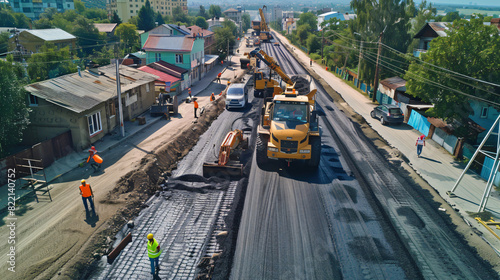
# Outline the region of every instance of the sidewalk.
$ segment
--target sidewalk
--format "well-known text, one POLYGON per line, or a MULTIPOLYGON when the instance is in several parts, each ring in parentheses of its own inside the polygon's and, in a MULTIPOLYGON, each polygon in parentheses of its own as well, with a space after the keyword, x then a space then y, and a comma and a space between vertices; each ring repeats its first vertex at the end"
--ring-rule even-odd
MULTIPOLYGON (((473 172, 467 172, 455 191, 456 197, 452 198, 445 193, 452 189, 456 181, 466 166, 458 162, 442 147, 430 139, 426 139, 426 144, 420 158, 417 157, 415 144, 416 140, 421 133, 408 125, 396 126, 383 126, 379 120, 371 118, 370 113, 376 105, 363 95, 317 63, 313 63, 312 70, 322 77, 333 89, 337 91, 351 108, 364 118, 373 129, 392 146, 399 150, 406 158, 411 167, 424 179, 454 208, 473 226, 483 233, 483 237, 499 252, 500 248, 500 241, 490 232, 469 215, 469 213, 477 213, 482 196, 486 187, 486 181, 473 172)), ((500 195, 498 191, 492 191, 487 203, 485 210, 491 213, 496 221, 500 221, 500 195)), ((295 56, 305 65, 309 65, 310 58, 303 52, 295 47, 295 56)), ((286 44, 291 45, 286 38, 278 34, 279 39, 286 44)))
MULTIPOLYGON (((146 119, 146 125, 138 125, 138 122, 124 121, 125 136, 121 137, 119 127, 112 132, 112 135, 107 135, 94 144, 99 154, 103 154, 105 159, 106 153, 131 137, 145 130, 164 118, 162 117, 151 117, 148 110, 142 114, 146 119)), ((81 167, 78 165, 87 159, 89 151, 85 150, 80 152, 73 152, 66 156, 57 160, 50 166, 45 169, 46 178, 50 189, 50 183, 54 181, 63 175, 81 167)), ((234 78, 234 71, 224 71, 227 67, 219 64, 215 66, 200 80, 193 84, 192 89, 192 96, 202 96, 206 97, 210 96, 211 92, 204 92, 215 80, 219 72, 222 72, 221 82, 225 86, 224 81, 234 78)), ((8 194, 7 189, 7 185, 0 186, 0 211, 6 208, 8 204, 7 198, 8 194)), ((185 89, 178 97, 179 106, 193 106, 190 104, 183 104, 188 95, 188 89, 185 89)), ((32 191, 27 189, 17 189, 16 185, 16 200, 32 193, 32 191)), ((85 164, 83 168, 87 169, 91 168, 89 164, 85 164)), ((235 56, 232 64, 233 68, 236 60, 235 56)), ((191 117, 192 113, 187 115, 191 117)))

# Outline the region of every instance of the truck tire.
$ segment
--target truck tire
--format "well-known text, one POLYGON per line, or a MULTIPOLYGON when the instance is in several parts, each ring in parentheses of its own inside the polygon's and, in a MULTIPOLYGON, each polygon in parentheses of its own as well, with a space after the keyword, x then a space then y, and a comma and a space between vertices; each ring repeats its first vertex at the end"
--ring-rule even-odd
POLYGON ((267 155, 267 145, 268 141, 264 135, 259 135, 257 136, 256 145, 256 161, 258 166, 262 168, 264 167, 268 160, 267 155))
POLYGON ((308 160, 307 165, 311 168, 316 169, 319 165, 320 161, 321 149, 321 138, 317 137, 310 137, 311 151, 311 158, 312 159, 308 160))

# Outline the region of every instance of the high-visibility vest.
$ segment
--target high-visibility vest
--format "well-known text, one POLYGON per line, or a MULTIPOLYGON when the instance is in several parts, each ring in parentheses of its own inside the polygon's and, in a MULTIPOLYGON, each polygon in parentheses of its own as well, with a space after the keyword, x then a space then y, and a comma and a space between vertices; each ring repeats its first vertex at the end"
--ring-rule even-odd
POLYGON ((196 101, 194 101, 194 108, 196 108, 197 110, 198 106, 198 102, 196 101))
POLYGON ((210 101, 214 101, 215 99, 214 93, 212 93, 210 99, 210 101))
POLYGON ((82 197, 91 197, 92 195, 91 189, 89 184, 85 184, 84 186, 83 184, 79 187, 82 193, 82 197))
POLYGON ((158 245, 159 245, 157 241, 153 237, 153 242, 150 242, 148 239, 147 243, 148 257, 151 258, 155 258, 159 257, 159 256, 161 252, 158 250, 157 249, 158 245))

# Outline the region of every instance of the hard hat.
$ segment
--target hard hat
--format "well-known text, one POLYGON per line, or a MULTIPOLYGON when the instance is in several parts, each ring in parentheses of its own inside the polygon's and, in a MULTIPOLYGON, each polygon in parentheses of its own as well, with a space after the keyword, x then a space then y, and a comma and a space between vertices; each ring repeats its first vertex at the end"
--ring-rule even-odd
POLYGON ((147 239, 152 240, 153 238, 153 234, 151 233, 147 235, 147 239))
POLYGON ((82 178, 81 183, 85 183, 86 182, 84 178, 83 180, 82 178))

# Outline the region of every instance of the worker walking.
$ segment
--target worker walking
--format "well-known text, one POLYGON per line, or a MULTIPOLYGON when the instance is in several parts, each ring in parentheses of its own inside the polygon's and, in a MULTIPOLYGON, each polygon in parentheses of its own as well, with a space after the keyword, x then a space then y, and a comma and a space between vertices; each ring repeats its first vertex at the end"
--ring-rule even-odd
POLYGON ((197 118, 198 118, 196 113, 199 106, 197 101, 195 100, 193 101, 194 107, 194 117, 197 118))
POLYGON ((85 179, 81 179, 81 184, 79 188, 80 190, 80 194, 82 197, 83 203, 86 211, 88 214, 89 210, 87 205, 87 201, 89 201, 93 212, 95 213, 95 210, 93 200, 93 193, 92 189, 90 185, 86 183, 85 179))
POLYGON ((425 145, 425 135, 421 135, 417 140, 416 142, 417 150, 417 156, 420 157, 420 155, 422 152, 423 148, 425 145))
POLYGON ((147 235, 148 242, 147 243, 148 258, 149 257, 151 265, 151 274, 154 275, 155 273, 155 269, 160 270, 159 263, 159 257, 161 253, 160 245, 154 237, 152 233, 151 233, 147 235))
POLYGON ((101 157, 97 155, 97 151, 95 147, 93 146, 87 151, 89 152, 89 156, 87 160, 87 163, 90 162, 90 164, 94 170, 94 172, 97 172, 101 167, 101 165, 103 161, 101 157))
POLYGON ((217 76, 217 82, 220 83, 221 83, 221 77, 222 73, 220 71, 217 76))
POLYGON ((215 101, 215 97, 214 92, 212 92, 210 97, 210 101, 215 101))

